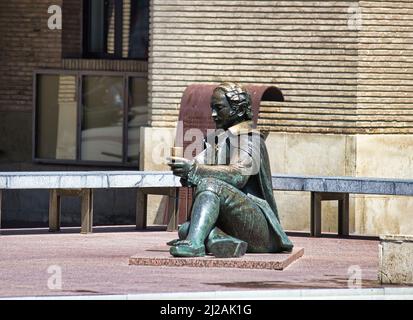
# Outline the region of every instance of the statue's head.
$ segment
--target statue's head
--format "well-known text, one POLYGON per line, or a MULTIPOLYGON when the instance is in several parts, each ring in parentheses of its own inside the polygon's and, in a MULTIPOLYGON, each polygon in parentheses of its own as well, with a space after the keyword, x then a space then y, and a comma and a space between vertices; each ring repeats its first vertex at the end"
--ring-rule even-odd
POLYGON ((215 122, 218 129, 227 129, 236 124, 244 121, 252 119, 252 115, 251 98, 247 90, 235 83, 221 83, 214 91, 211 100, 212 117, 215 122))

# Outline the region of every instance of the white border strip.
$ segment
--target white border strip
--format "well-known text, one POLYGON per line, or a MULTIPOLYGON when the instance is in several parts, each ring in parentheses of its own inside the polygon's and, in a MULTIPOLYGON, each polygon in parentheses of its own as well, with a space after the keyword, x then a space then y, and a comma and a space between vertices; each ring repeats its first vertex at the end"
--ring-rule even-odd
POLYGON ((71 296, 48 296, 26 297, 19 297, 1 298, 0 300, 288 300, 384 300, 413 300, 413 287, 387 287, 385 288, 343 289, 302 289, 280 290, 242 291, 222 291, 200 292, 164 293, 140 294, 114 295, 93 295, 71 296))

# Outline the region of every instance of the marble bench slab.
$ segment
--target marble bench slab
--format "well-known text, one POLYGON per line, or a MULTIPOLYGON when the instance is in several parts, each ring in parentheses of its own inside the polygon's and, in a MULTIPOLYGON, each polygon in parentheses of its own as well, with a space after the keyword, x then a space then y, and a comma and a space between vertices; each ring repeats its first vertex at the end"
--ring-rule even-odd
MULTIPOLYGON (((163 187, 180 187, 181 184, 178 177, 173 176, 172 172, 168 171, 61 171, 54 172, 0 172, 0 189, 66 189, 89 188, 93 189, 98 188, 140 188, 163 187)), ((344 177, 300 176, 292 175, 274 174, 272 177, 273 190, 298 191, 343 193, 399 195, 413 196, 413 180, 376 178, 344 177)))
POLYGON ((275 175, 274 175, 272 175, 273 190, 298 191, 307 191, 311 192, 365 194, 399 195, 404 196, 413 196, 413 180, 405 179, 372 178, 354 177, 332 177, 310 176, 275 175))
POLYGON ((146 171, 61 171, 57 172, 0 172, 0 189, 72 189, 127 188, 141 188, 164 187, 180 187, 181 185, 178 177, 173 176, 171 172, 162 172, 158 171, 154 172, 146 171))

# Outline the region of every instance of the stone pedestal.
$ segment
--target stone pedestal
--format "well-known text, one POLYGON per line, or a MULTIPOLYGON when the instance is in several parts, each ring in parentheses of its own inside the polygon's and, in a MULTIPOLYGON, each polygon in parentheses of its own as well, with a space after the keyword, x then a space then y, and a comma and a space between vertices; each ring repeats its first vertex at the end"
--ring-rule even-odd
POLYGON ((288 253, 264 254, 247 254, 239 258, 216 258, 211 256, 188 258, 178 258, 172 257, 169 253, 169 247, 163 245, 157 247, 149 248, 129 258, 129 265, 175 267, 189 267, 212 268, 227 268, 256 269, 283 270, 304 255, 304 248, 294 248, 292 252, 288 253))
POLYGON ((392 235, 380 236, 379 253, 379 270, 378 274, 379 280, 382 284, 413 284, 413 236, 392 235))

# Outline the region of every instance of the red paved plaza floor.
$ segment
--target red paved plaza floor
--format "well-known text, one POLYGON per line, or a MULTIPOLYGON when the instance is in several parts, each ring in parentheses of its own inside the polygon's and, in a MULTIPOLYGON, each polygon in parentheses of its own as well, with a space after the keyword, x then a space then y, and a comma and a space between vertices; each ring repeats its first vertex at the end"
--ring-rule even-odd
POLYGON ((347 288, 349 276, 352 270, 362 270, 362 287, 380 287, 377 281, 378 255, 378 241, 325 238, 291 237, 295 245, 305 249, 304 256, 283 271, 240 269, 173 267, 156 267, 128 265, 128 258, 150 247, 161 245, 176 237, 175 233, 156 231, 139 232, 127 227, 106 231, 99 230, 91 235, 82 235, 72 230, 59 233, 49 233, 36 230, 35 233, 3 231, 0 237, 0 297, 66 295, 106 295, 172 292, 189 292, 210 291, 327 288, 347 288), (52 274, 48 273, 50 266, 57 266, 61 267, 62 285, 61 290, 51 290, 48 286, 52 274))

